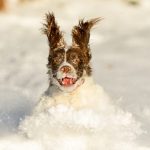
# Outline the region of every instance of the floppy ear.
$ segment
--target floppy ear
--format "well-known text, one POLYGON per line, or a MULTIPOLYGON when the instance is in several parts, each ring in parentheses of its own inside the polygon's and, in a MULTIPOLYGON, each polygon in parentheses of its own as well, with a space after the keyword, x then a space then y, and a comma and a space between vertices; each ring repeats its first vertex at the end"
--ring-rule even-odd
POLYGON ((48 40, 51 51, 55 50, 56 48, 61 47, 61 48, 65 46, 65 41, 64 43, 63 35, 59 28, 60 28, 57 24, 56 20, 55 22, 55 17, 53 13, 47 13, 46 16, 46 23, 43 24, 44 26, 42 30, 45 35, 46 33, 48 40))
POLYGON ((100 18, 95 18, 88 21, 85 21, 85 23, 83 19, 79 21, 79 22, 78 26, 74 26, 72 32, 72 45, 76 47, 76 46, 82 48, 88 48, 89 45, 90 33, 91 28, 98 22, 102 19, 100 18))
POLYGON ((101 18, 94 18, 96 19, 92 19, 88 21, 80 20, 78 25, 73 27, 72 32, 72 47, 77 47, 81 49, 82 51, 83 58, 82 58, 84 62, 84 67, 87 74, 87 75, 91 75, 92 70, 90 65, 89 63, 91 58, 89 42, 90 36, 90 31, 93 26, 101 20, 101 18))

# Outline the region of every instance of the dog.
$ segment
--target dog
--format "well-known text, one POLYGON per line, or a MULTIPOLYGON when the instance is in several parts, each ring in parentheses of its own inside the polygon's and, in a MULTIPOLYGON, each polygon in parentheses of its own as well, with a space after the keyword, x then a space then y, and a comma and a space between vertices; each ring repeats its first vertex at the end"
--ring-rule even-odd
POLYGON ((46 24, 44 24, 43 33, 47 35, 48 40, 50 48, 49 52, 48 63, 47 68, 48 66, 49 71, 48 71, 50 78, 51 83, 50 84, 50 88, 55 85, 56 86, 61 90, 71 92, 77 89, 80 85, 84 83, 84 77, 86 76, 90 76, 91 74, 91 69, 90 62, 91 58, 89 41, 91 28, 100 20, 100 18, 96 18, 89 21, 85 21, 81 20, 79 21, 79 25, 74 27, 72 31, 72 44, 71 46, 67 46, 66 42, 64 40, 63 35, 59 28, 59 27, 56 22, 55 19, 54 15, 50 13, 46 15, 46 24))
POLYGON ((50 105, 54 106, 62 104, 76 108, 81 108, 91 106, 96 102, 91 102, 87 100, 78 95, 83 95, 84 91, 89 92, 90 90, 88 87, 92 86, 93 83, 91 63, 91 51, 89 42, 90 38, 90 32, 93 26, 97 24, 102 18, 95 18, 90 20, 84 21, 85 20, 80 20, 78 25, 74 26, 72 30, 72 45, 70 46, 67 45, 64 39, 63 34, 55 19, 54 13, 47 13, 46 16, 46 22, 43 27, 42 31, 47 37, 49 45, 49 50, 48 63, 47 65, 48 69, 48 73, 50 81, 49 82, 49 86, 42 98, 42 100, 44 96, 44 102, 40 99, 39 106, 42 108, 46 108, 50 107, 50 105), (50 99, 54 100, 46 100, 45 95, 50 99), (41 103, 46 105, 44 107, 40 105, 41 103))

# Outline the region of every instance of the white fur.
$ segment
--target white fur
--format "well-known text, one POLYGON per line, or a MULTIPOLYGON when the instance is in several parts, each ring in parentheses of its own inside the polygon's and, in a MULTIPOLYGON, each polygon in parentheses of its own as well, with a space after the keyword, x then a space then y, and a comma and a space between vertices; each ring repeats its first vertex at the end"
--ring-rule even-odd
POLYGON ((148 148, 145 148, 136 144, 135 140, 137 136, 142 133, 139 123, 136 122, 130 113, 124 111, 114 104, 112 102, 104 91, 103 88, 93 82, 92 78, 86 78, 84 84, 82 85, 72 93, 66 93, 62 92, 55 88, 50 91, 49 90, 41 98, 38 105, 35 109, 32 116, 27 117, 20 126, 21 132, 26 135, 30 138, 39 141, 44 146, 44 150, 148 150, 148 148))

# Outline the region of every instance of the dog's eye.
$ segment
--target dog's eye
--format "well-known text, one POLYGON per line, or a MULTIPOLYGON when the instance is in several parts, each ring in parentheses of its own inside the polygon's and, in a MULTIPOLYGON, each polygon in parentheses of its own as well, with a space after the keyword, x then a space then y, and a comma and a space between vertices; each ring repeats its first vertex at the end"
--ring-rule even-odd
POLYGON ((73 60, 72 58, 72 63, 74 64, 78 64, 79 60, 78 58, 74 58, 73 60))
POLYGON ((53 62, 56 64, 60 64, 62 62, 62 58, 56 58, 58 57, 54 58, 53 62))
POLYGON ((63 60, 63 56, 59 54, 57 56, 56 54, 53 58, 53 63, 56 64, 60 64, 63 60))
POLYGON ((76 54, 72 54, 71 57, 71 62, 74 64, 78 64, 80 60, 79 59, 77 55, 76 54))

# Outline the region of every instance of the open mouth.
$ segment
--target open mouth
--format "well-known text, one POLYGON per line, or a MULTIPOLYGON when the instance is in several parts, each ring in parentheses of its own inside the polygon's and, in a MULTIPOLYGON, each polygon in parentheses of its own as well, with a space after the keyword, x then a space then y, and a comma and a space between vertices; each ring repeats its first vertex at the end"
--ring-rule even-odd
POLYGON ((58 80, 60 84, 60 85, 65 86, 70 86, 76 83, 77 79, 75 78, 65 77, 63 78, 58 80))

